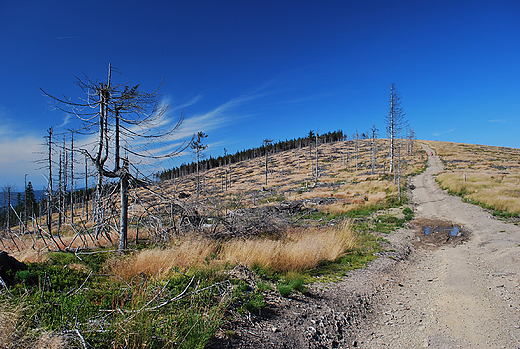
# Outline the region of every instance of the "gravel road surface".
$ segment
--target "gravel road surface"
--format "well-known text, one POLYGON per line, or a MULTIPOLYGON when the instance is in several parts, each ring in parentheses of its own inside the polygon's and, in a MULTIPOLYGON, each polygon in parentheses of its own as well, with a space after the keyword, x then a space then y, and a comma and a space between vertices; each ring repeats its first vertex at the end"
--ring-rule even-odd
POLYGON ((409 227, 384 236, 391 243, 381 255, 366 268, 353 271, 342 281, 325 285, 317 283, 310 286, 308 292, 289 298, 282 298, 274 292, 267 296, 267 306, 261 315, 248 318, 237 317, 237 322, 228 324, 233 336, 225 335, 225 327, 209 348, 496 348, 520 348, 520 227, 497 220, 481 208, 461 201, 459 197, 450 196, 439 188, 434 178, 435 174, 443 170, 442 162, 427 145, 422 145, 428 154, 428 167, 425 172, 411 179, 413 185, 412 200, 416 218, 409 227), (430 234, 423 233, 427 227, 430 234))

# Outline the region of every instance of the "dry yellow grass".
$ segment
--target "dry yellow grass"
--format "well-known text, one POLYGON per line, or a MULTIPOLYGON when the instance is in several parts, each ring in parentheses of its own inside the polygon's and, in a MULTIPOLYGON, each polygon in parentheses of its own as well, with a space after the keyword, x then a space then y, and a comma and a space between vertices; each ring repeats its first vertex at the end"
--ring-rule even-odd
POLYGON ((108 263, 111 272, 129 281, 137 275, 143 274, 157 278, 165 278, 175 272, 175 268, 185 271, 191 267, 199 267, 205 265, 210 258, 215 257, 212 262, 218 264, 228 263, 233 264, 259 265, 270 270, 284 272, 294 270, 299 271, 314 268, 321 262, 335 260, 347 251, 355 248, 358 241, 348 222, 336 228, 305 230, 294 230, 287 233, 283 239, 275 240, 267 238, 232 240, 223 243, 218 253, 218 245, 214 240, 199 238, 186 239, 166 249, 154 249, 144 250, 125 258, 115 258, 108 263))
POLYGON ((498 210, 505 211, 515 214, 520 214, 520 175, 499 175, 491 173, 473 172, 464 172, 459 171, 438 174, 437 178, 442 188, 448 188, 453 192, 460 194, 464 194, 465 198, 485 204, 498 210), (464 182, 464 174, 467 178, 464 182))
MULTIPOLYGON (((376 180, 384 174, 383 164, 388 168, 387 152, 382 150, 377 153, 376 175, 370 175, 371 153, 371 140, 359 140, 359 155, 356 160, 353 141, 320 145, 319 165, 320 171, 318 186, 315 187, 314 171, 315 167, 314 145, 310 156, 308 147, 300 150, 293 150, 270 155, 268 185, 265 185, 264 158, 259 158, 205 171, 200 175, 204 178, 205 190, 200 194, 201 202, 208 198, 212 198, 224 212, 235 209, 256 206, 268 200, 272 203, 281 199, 292 200, 333 197, 339 202, 327 208, 329 212, 341 213, 364 204, 365 195, 369 204, 385 200, 386 196, 396 195, 398 189, 388 180, 376 180), (222 178, 226 170, 232 181, 227 191, 222 190, 222 178), (306 182, 309 186, 308 190, 302 187, 306 182)), ((194 175, 162 182, 153 190, 170 198, 181 192, 195 194, 194 175)), ((142 201, 149 201, 155 209, 165 210, 166 201, 155 202, 159 197, 142 188, 131 192, 131 196, 139 195, 142 201)), ((39 257, 39 251, 47 250, 41 239, 36 239, 36 244, 31 252, 17 254, 25 261, 36 261, 39 257)), ((406 167, 403 172, 410 173, 414 168, 423 164, 424 152, 417 152, 412 156, 406 157, 406 167)), ((62 236, 63 244, 57 239, 60 248, 69 246, 75 234, 65 224, 63 232, 68 231, 62 236)), ((148 213, 138 206, 132 204, 129 208, 130 217, 146 218, 148 213)), ((102 235, 101 239, 95 242, 86 235, 83 240, 89 247, 110 245, 109 241, 102 235)), ((148 233, 153 237, 155 231, 149 231, 145 228, 139 228, 139 239, 149 238, 148 233)), ((21 236, 27 247, 21 249, 30 250, 33 244, 30 235, 21 236)), ((3 239, 6 249, 13 253, 18 248, 9 240, 3 239)), ((388 140, 377 140, 379 149, 388 149, 388 140)), ((88 247, 77 237, 71 247, 88 247)), ((129 229, 129 241, 135 240, 136 229, 129 229)), ((111 231, 113 243, 118 241, 117 231, 111 231)), ((196 196, 193 195, 184 202, 191 205, 196 196)), ((76 209, 78 222, 83 210, 76 209)), ((51 251, 57 248, 47 239, 51 251)), ((88 221, 85 226, 90 229, 93 223, 88 221)), ((131 228, 136 220, 130 219, 131 228)), ((58 216, 54 215, 54 227, 58 216)), ((45 227, 43 218, 39 224, 45 227)), ((82 229, 84 224, 78 224, 82 229)))
POLYGON ((220 258, 231 263, 237 262, 248 265, 256 265, 274 272, 301 271, 314 268, 321 262, 335 260, 347 251, 356 247, 357 240, 349 224, 344 222, 339 228, 325 230, 295 231, 288 234, 284 239, 276 240, 266 239, 244 240, 233 240, 224 244, 220 254, 220 258))
POLYGON ((7 348, 12 346, 16 336, 16 331, 18 323, 22 314, 23 308, 23 304, 17 304, 15 305, 9 304, 8 300, 3 300, 0 304, 0 347, 7 348))
POLYGON ((458 143, 442 142, 426 142, 444 162, 445 171, 436 177, 443 188, 449 189, 454 193, 463 194, 465 198, 478 202, 498 210, 505 211, 514 214, 520 214, 520 149, 458 143))
POLYGON ((207 258, 216 252, 217 248, 217 244, 214 240, 193 237, 180 241, 166 249, 151 249, 143 250, 129 257, 121 259, 114 259, 109 262, 109 267, 113 273, 127 280, 131 279, 138 274, 142 274, 159 278, 164 278, 173 274, 176 267, 182 270, 203 265, 207 258))
POLYGON ((59 349, 68 348, 66 341, 62 335, 55 333, 46 333, 28 332, 28 323, 33 319, 24 319, 23 314, 26 309, 23 302, 14 303, 7 299, 3 299, 0 303, 0 348, 39 349, 59 349))

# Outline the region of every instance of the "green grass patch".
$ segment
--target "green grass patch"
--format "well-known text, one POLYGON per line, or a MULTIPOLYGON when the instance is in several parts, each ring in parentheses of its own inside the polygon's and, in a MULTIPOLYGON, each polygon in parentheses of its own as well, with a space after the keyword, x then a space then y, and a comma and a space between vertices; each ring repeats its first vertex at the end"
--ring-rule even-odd
POLYGON ((261 288, 259 287, 255 290, 248 284, 243 280, 238 280, 236 279, 231 281, 235 286, 233 292, 233 307, 237 309, 239 313, 244 314, 248 312, 255 314, 259 314, 265 306, 265 300, 263 294, 267 289, 267 284, 261 288))
POLYGON ((349 271, 365 267, 367 263, 371 262, 377 258, 376 253, 381 251, 381 244, 384 240, 366 232, 361 232, 358 236, 360 240, 360 247, 353 251, 346 252, 346 253, 335 261, 323 263, 316 269, 309 271, 309 275, 308 282, 338 282, 342 277, 346 276, 349 271))
MULTIPOLYGON (((204 348, 222 321, 226 308, 234 302, 241 302, 241 308, 255 313, 265 305, 261 292, 231 292, 233 286, 227 281, 222 273, 215 269, 193 270, 188 272, 188 277, 180 274, 163 280, 138 276, 130 281, 124 281, 114 276, 95 273, 94 269, 104 269, 91 261, 95 268, 88 269, 89 263, 85 262, 86 268, 70 268, 73 263, 80 264, 74 255, 60 253, 51 255, 47 262, 28 264, 28 270, 20 271, 15 275, 16 285, 9 288, 13 298, 8 298, 6 294, 0 295, 0 300, 8 305, 24 304, 21 317, 23 323, 27 324, 26 333, 35 339, 40 333, 78 329, 90 347, 101 348, 111 347, 184 348, 204 348), (225 296, 224 292, 229 292, 229 296, 225 296)), ((100 256, 104 254, 90 255, 88 256, 100 256)))
POLYGON ((290 272, 285 274, 277 285, 277 288, 279 292, 283 297, 287 297, 294 292, 299 292, 303 293, 306 291, 305 282, 307 277, 303 274, 295 272, 290 272))
POLYGON ((409 221, 413 220, 414 216, 414 212, 412 211, 410 207, 405 207, 403 210, 404 217, 405 221, 409 221))

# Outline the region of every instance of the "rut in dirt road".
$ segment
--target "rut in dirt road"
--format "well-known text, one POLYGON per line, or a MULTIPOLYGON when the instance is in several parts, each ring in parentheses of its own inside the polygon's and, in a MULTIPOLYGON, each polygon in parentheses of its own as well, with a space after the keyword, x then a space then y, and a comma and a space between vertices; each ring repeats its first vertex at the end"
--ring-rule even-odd
MULTIPOLYGON (((374 308, 373 322, 363 329, 359 347, 370 348, 414 348, 421 347, 444 348, 520 348, 520 227, 495 220, 489 213, 479 207, 462 202, 459 197, 450 196, 439 188, 434 178, 435 174, 443 170, 442 161, 436 156, 431 154, 432 150, 424 144, 428 157, 428 167, 426 171, 412 180, 415 187, 412 193, 417 220, 443 221, 465 230, 468 234, 468 241, 458 244, 447 244, 435 249, 417 249, 409 264, 401 272, 395 286, 385 290, 384 300, 374 308)), ((411 234, 409 230, 403 229, 389 237, 391 241, 400 241, 407 238, 418 243, 421 235, 411 234)))

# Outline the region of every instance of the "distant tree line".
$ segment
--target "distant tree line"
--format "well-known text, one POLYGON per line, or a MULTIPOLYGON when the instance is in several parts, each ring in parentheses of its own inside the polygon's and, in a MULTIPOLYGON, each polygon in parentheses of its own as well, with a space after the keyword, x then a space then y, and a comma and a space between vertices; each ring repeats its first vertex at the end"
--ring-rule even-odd
MULTIPOLYGON (((95 188, 80 189, 64 191, 65 190, 53 192, 50 198, 46 195, 39 200, 36 197, 32 183, 29 180, 24 192, 14 192, 13 186, 7 185, 2 188, 2 199, 0 203, 0 230, 6 230, 16 225, 20 225, 20 220, 29 228, 32 224, 32 220, 46 215, 47 204, 50 200, 50 205, 58 207, 63 211, 70 210, 71 203, 63 198, 72 197, 73 204, 88 202, 93 196, 95 188)), ((104 187, 112 187, 114 183, 107 183, 104 187)))
MULTIPOLYGON (((211 157, 204 159, 198 161, 199 169, 207 170, 224 166, 248 160, 264 157, 267 150, 271 154, 300 148, 313 145, 316 141, 315 134, 311 130, 307 136, 289 140, 281 141, 274 143, 265 144, 259 147, 245 150, 238 151, 234 154, 228 154, 224 149, 224 155, 216 158, 211 157)), ((189 164, 184 163, 179 166, 164 171, 156 175, 156 179, 161 181, 186 176, 197 173, 197 162, 193 162, 189 164)), ((326 143, 331 143, 345 140, 346 136, 342 130, 325 133, 318 136, 318 139, 321 144, 326 143)))
POLYGON ((13 192, 13 187, 9 185, 4 186, 2 189, 2 195, 3 201, 0 205, 0 226, 5 228, 9 223, 18 224, 18 216, 22 220, 25 216, 32 217, 38 215, 38 203, 36 199, 33 187, 31 182, 28 182, 24 195, 20 192, 16 193, 13 192))

